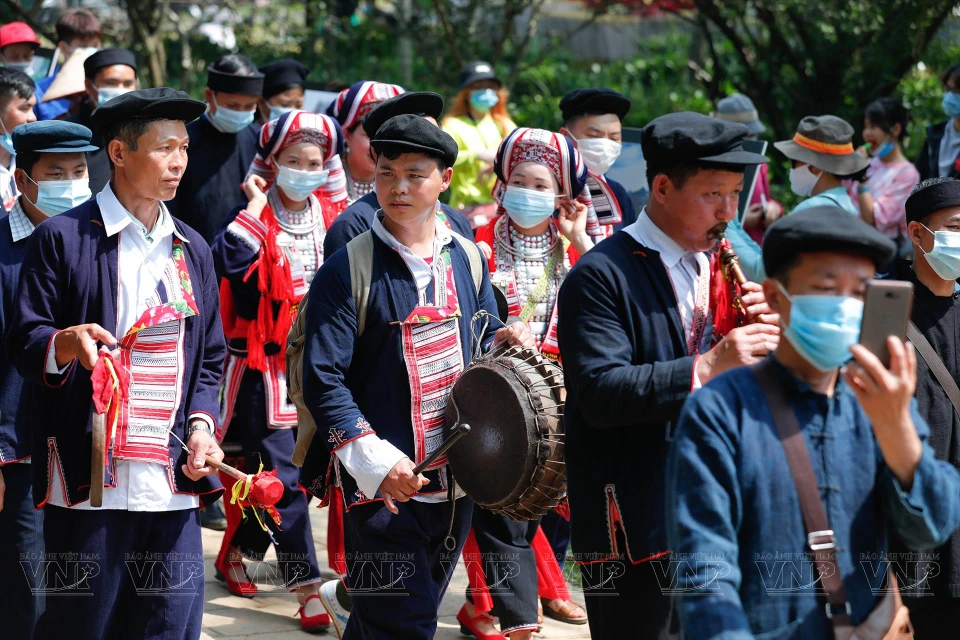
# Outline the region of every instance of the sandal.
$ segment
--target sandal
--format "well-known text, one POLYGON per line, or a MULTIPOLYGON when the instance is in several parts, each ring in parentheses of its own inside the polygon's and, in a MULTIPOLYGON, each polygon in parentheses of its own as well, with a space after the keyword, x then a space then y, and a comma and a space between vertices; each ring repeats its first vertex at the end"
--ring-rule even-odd
POLYGON ((585 625, 588 621, 584 607, 575 602, 568 600, 562 602, 557 609, 553 609, 546 598, 541 598, 541 602, 543 607, 543 613, 548 617, 564 623, 576 625, 585 625), (583 612, 583 616, 573 616, 579 611, 583 612))

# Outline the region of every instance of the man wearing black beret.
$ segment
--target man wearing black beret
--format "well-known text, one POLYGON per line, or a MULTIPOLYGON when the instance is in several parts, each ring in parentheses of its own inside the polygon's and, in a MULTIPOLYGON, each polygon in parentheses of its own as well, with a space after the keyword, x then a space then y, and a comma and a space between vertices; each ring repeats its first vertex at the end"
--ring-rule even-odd
POLYGON ((692 113, 675 113, 655 119, 641 131, 651 193, 649 203, 634 222, 581 257, 568 276, 559 294, 559 340, 568 395, 565 409, 566 455, 573 548, 580 562, 592 638, 622 638, 635 634, 639 620, 646 638, 674 638, 677 633, 670 592, 660 582, 668 564, 656 561, 670 552, 665 537, 663 489, 665 481, 664 462, 680 408, 691 392, 726 370, 754 361, 776 346, 779 334, 757 284, 744 284, 742 299, 750 324, 734 329, 721 338, 713 335, 713 319, 718 311, 710 308, 710 263, 707 254, 736 212, 744 165, 766 162, 765 157, 744 151, 741 144, 748 134, 747 127, 692 113))
MULTIPOLYGON (((372 140, 381 126, 388 120, 398 115, 409 114, 417 115, 436 125, 444 107, 443 98, 438 94, 431 92, 407 92, 383 101, 364 117, 361 125, 368 137, 372 140)), ((324 255, 329 256, 344 246, 355 237, 370 229, 376 212, 380 207, 375 190, 355 201, 340 215, 327 231, 324 241, 324 255)), ((472 237, 473 233, 469 223, 463 214, 446 204, 440 203, 437 216, 446 222, 449 228, 466 237, 472 237)))
MULTIPOLYGON (((896 260, 890 277, 914 283, 914 301, 911 319, 912 327, 908 337, 917 349, 917 400, 919 412, 930 426, 930 443, 939 458, 960 469, 960 406, 956 406, 956 380, 960 380, 960 361, 958 347, 960 332, 960 207, 960 180, 948 178, 931 178, 916 186, 905 203, 908 236, 913 244, 914 261, 896 260)), ((905 597, 918 638, 948 637, 952 634, 960 593, 956 586, 960 583, 960 533, 955 532, 947 543, 929 554, 940 571, 929 574, 918 597, 905 597)), ((912 582, 924 578, 930 567, 926 562, 909 565, 921 572, 912 582)))
MULTIPOLYGON (((345 505, 344 525, 348 588, 355 597, 344 637, 385 638, 429 638, 435 635, 440 602, 469 530, 473 502, 452 489, 444 458, 420 475, 412 472, 443 440, 443 406, 458 375, 470 361, 473 342, 470 319, 481 310, 493 315, 498 311, 484 260, 473 241, 450 230, 437 216, 438 197, 449 185, 458 150, 452 137, 419 115, 405 114, 391 118, 379 128, 370 144, 376 156, 376 193, 381 206, 370 228, 325 260, 310 286, 303 350, 303 398, 319 428, 303 466, 317 468, 317 458, 333 455, 345 505), (385 580, 376 564, 362 561, 366 557, 403 557, 411 563, 402 581, 385 580), (450 535, 455 543, 444 550, 450 535), (351 274, 364 274, 355 282, 351 274)), ((479 338, 484 348, 507 339, 512 344, 535 344, 524 322, 505 328, 484 330, 479 338)))
POLYGON ((198 507, 216 500, 222 490, 213 467, 204 458, 223 459, 214 437, 225 344, 220 320, 218 288, 210 249, 197 233, 170 215, 163 202, 174 197, 187 163, 188 138, 185 123, 200 116, 205 106, 177 90, 161 88, 128 92, 94 111, 91 121, 112 165, 112 179, 96 198, 38 225, 23 255, 17 304, 5 339, 12 362, 23 377, 23 406, 33 433, 34 503, 43 510, 47 564, 34 568, 35 574, 49 579, 40 589, 59 589, 37 624, 35 638, 84 637, 199 638, 203 604, 203 566, 198 507), (105 413, 102 462, 91 463, 93 435, 92 409, 105 413), (55 576, 74 573, 70 553, 89 560, 84 579, 63 586, 55 576), (156 583, 169 574, 183 577, 178 586, 156 583))
MULTIPOLYGON (((113 98, 136 89, 137 81, 137 64, 133 53, 127 49, 115 48, 107 48, 94 53, 84 61, 86 94, 84 103, 77 114, 67 120, 91 128, 91 116, 93 111, 113 98)), ((110 180, 110 164, 105 147, 88 154, 87 158, 91 192, 99 193, 110 180)))
MULTIPOLYGON (((685 636, 693 638, 790 637, 799 640, 850 637, 851 628, 865 623, 889 637, 910 637, 893 619, 897 606, 891 569, 908 563, 889 556, 888 531, 893 531, 912 548, 925 551, 944 543, 960 522, 960 473, 950 464, 936 458, 928 428, 913 398, 918 364, 913 349, 898 337, 889 336, 890 368, 858 343, 867 284, 894 256, 894 242, 834 204, 809 208, 776 221, 767 231, 762 252, 767 276, 762 287, 771 308, 779 314, 784 335, 774 353, 758 364, 729 371, 692 396, 683 409, 667 460, 667 537, 678 571, 670 586, 680 594, 677 604, 685 636)), ((855 637, 879 637, 857 631, 855 637)))
MULTIPOLYGON (((36 226, 50 217, 62 213, 87 200, 91 194, 86 183, 87 165, 85 154, 97 149, 91 145, 91 130, 79 125, 57 121, 45 121, 20 125, 12 131, 13 147, 18 156, 14 178, 20 194, 7 215, 0 218, 0 334, 5 334, 18 303, 18 280, 25 247, 36 226)), ((40 557, 43 553, 42 523, 44 512, 35 510, 32 491, 31 430, 26 408, 18 410, 23 380, 13 366, 4 349, 0 349, 0 502, 0 584, 4 584, 4 597, 0 603, 0 616, 4 621, 4 630, 10 637, 31 638, 36 620, 43 604, 43 596, 32 592, 20 560, 40 557)))
POLYGON ((171 213, 198 231, 208 244, 212 244, 227 214, 246 201, 242 188, 248 170, 255 157, 260 130, 254 121, 264 85, 264 77, 247 57, 239 54, 227 54, 209 66, 207 84, 204 95, 207 106, 203 116, 188 125, 191 159, 176 198, 168 204, 171 213))
POLYGON ((630 109, 630 100, 612 89, 600 88, 586 88, 571 91, 564 95, 559 104, 564 125, 559 132, 573 140, 584 159, 590 172, 587 184, 600 225, 611 225, 615 231, 631 224, 636 220, 636 211, 628 193, 621 184, 604 176, 620 155, 622 144, 622 121, 630 109))

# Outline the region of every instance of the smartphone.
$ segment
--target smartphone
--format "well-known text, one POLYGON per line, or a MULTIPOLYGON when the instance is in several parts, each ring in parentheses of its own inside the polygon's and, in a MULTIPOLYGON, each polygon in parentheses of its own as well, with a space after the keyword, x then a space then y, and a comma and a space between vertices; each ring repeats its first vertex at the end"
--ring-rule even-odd
POLYGON ((872 280, 867 283, 859 343, 879 358, 887 369, 890 365, 890 356, 887 343, 888 336, 895 336, 904 341, 913 303, 913 286, 911 282, 891 280, 872 280))

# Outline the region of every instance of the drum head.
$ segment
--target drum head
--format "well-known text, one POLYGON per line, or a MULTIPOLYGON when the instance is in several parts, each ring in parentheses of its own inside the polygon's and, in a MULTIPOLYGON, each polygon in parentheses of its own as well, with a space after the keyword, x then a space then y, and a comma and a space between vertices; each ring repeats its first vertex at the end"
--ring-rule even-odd
POLYGON ((448 429, 456 424, 459 410, 459 422, 469 424, 472 430, 448 451, 448 458, 455 480, 480 507, 494 508, 512 503, 523 490, 533 471, 536 461, 529 453, 535 437, 535 414, 530 406, 526 391, 509 370, 494 363, 476 364, 465 371, 456 383, 446 409, 445 424, 448 429))

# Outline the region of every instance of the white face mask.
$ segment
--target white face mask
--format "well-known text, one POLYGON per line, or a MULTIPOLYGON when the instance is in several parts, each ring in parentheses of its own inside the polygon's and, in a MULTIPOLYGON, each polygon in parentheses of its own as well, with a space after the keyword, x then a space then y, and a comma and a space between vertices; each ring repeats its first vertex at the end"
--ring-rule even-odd
POLYGON ((789 179, 792 192, 801 197, 810 197, 818 181, 822 174, 818 175, 811 173, 809 165, 804 164, 800 166, 792 168, 789 174, 789 179))
POLYGON ((309 195, 328 181, 329 171, 325 170, 317 171, 308 171, 298 170, 285 166, 280 166, 277 174, 276 185, 291 199, 298 202, 308 199, 309 195))
POLYGON ((34 72, 34 60, 29 61, 13 62, 3 62, 4 67, 20 71, 30 76, 32 76, 34 72))
POLYGON ((91 195, 88 178, 69 180, 43 181, 37 182, 27 176, 29 180, 38 186, 38 194, 36 202, 31 202, 40 212, 49 217, 58 215, 76 207, 90 199, 91 195))
POLYGON ((121 95, 128 93, 134 89, 130 89, 121 87, 107 87, 101 88, 94 85, 94 87, 98 93, 98 98, 97 107, 101 106, 110 100, 121 95))
POLYGON ((595 174, 603 175, 611 168, 621 154, 622 144, 606 138, 576 138, 578 150, 582 156, 589 170, 595 174))

